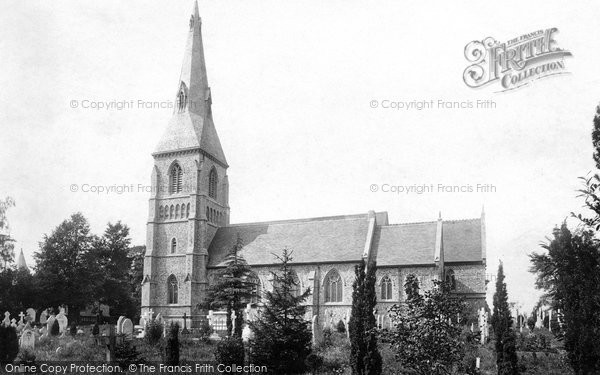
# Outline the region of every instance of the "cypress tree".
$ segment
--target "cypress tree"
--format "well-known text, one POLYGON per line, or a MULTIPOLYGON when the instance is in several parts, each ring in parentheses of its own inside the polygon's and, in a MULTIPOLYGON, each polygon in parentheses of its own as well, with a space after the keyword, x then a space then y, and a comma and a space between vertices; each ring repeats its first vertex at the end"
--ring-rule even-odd
POLYGON ((179 365, 179 323, 172 323, 170 324, 165 351, 165 361, 167 365, 179 365))
POLYGON ((374 315, 374 311, 377 301, 375 290, 376 278, 376 263, 370 263, 365 274, 366 265, 363 259, 360 264, 355 267, 355 280, 353 284, 353 298, 349 329, 351 344, 351 361, 352 373, 355 375, 376 375, 381 374, 382 368, 382 359, 377 347, 377 333, 376 320, 374 315))
POLYGON ((502 263, 500 263, 496 283, 496 289, 493 300, 493 313, 491 321, 495 336, 495 344, 498 372, 499 375, 513 375, 518 374, 518 367, 516 349, 516 336, 512 326, 512 318, 508 303, 508 297, 502 263))

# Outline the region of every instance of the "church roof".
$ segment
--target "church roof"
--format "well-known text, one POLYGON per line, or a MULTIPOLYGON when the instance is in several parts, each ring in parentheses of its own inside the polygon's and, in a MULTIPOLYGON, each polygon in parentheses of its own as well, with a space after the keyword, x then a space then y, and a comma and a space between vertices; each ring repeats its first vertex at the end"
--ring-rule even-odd
MULTIPOLYGON (((209 266, 220 266, 235 244, 239 235, 244 245, 239 254, 251 265, 260 265, 278 263, 273 253, 279 255, 284 248, 293 251, 293 263, 317 263, 359 261, 362 256, 368 233, 368 214, 356 215, 232 225, 218 229, 209 247, 209 266)), ((377 213, 378 222, 384 225, 376 225, 371 246, 379 266, 395 266, 428 265, 434 264, 437 221, 388 225, 378 219, 387 213, 377 213)), ((481 218, 465 220, 442 221, 442 244, 445 262, 481 262, 484 256, 481 218)))
POLYGON ((362 215, 342 216, 258 223, 240 224, 218 228, 209 248, 209 266, 218 266, 234 246, 239 235, 244 245, 239 254, 251 265, 268 264, 278 263, 273 254, 280 255, 284 247, 292 251, 293 263, 337 262, 344 261, 357 261, 361 260, 368 228, 367 214, 362 215))
POLYGON ((28 266, 27 266, 25 258, 23 252, 22 248, 21 250, 17 261, 17 269, 22 269, 29 270, 28 266))

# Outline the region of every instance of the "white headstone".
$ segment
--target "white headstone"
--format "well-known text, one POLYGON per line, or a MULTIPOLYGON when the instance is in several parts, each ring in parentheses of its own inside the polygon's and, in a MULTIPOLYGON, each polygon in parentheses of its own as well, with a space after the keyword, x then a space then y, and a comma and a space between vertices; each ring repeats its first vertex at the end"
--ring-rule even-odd
POLYGON ((156 321, 164 325, 164 320, 161 313, 160 313, 156 315, 155 321, 156 321))
POLYGON ((123 321, 127 318, 124 316, 120 316, 117 321, 116 328, 116 334, 122 334, 122 325, 123 321))
POLYGON ((145 318, 143 317, 141 317, 139 321, 139 324, 142 328, 142 330, 146 330, 145 329, 147 322, 145 318))
POLYGON ((42 324, 46 324, 47 322, 48 317, 48 313, 45 309, 40 315, 40 323, 42 324))
POLYGON ((27 316, 32 323, 36 321, 36 317, 37 315, 36 310, 32 308, 28 308, 26 311, 27 316))
POLYGON ((242 338, 243 342, 248 342, 253 336, 252 330, 250 328, 248 324, 245 324, 242 331, 242 338))
POLYGON ((133 338, 133 331, 134 327, 132 322, 131 319, 127 318, 122 322, 121 329, 121 333, 125 335, 125 339, 128 340, 132 340, 133 338))
POLYGON ((11 323, 10 318, 10 312, 6 311, 5 314, 5 316, 2 322, 2 325, 6 326, 10 326, 11 323))
POLYGON ((17 327, 17 321, 14 317, 12 320, 11 318, 11 323, 10 325, 15 328, 17 327))
POLYGON ((20 317, 19 323, 24 323, 24 318, 26 315, 21 311, 18 316, 20 317))
POLYGON ((64 314, 62 310, 56 317, 57 322, 58 320, 59 328, 59 332, 61 333, 65 333, 67 329, 68 323, 68 318, 64 314))
POLYGON ((23 332, 20 339, 20 346, 21 348, 33 350, 35 347, 35 335, 33 331, 34 330, 27 329, 23 331, 23 332))
POLYGON ((56 320, 56 317, 53 315, 49 315, 51 316, 47 319, 46 326, 47 330, 47 334, 50 334, 51 330, 53 325, 56 320))

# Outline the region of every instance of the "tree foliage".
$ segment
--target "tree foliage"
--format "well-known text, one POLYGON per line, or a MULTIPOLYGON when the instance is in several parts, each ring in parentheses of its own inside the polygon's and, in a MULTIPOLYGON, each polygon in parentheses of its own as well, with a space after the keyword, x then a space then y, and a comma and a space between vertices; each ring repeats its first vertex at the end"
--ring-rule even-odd
POLYGON ((518 374, 518 367, 516 349, 516 336, 513 327, 513 322, 511 312, 509 308, 507 291, 502 263, 500 263, 496 281, 496 289, 493 299, 493 314, 491 319, 491 323, 494 331, 495 339, 496 361, 499 375, 513 375, 518 374))
POLYGON ((9 208, 13 207, 15 203, 13 199, 7 196, 4 200, 0 200, 0 265, 3 269, 7 269, 9 264, 14 261, 14 239, 10 236, 9 231, 9 224, 7 216, 7 212, 9 208))
POLYGON ((260 312, 259 318, 249 323, 253 335, 249 343, 249 351, 251 362, 257 365, 266 365, 273 373, 282 374, 303 373, 305 369, 305 360, 311 352, 312 335, 309 326, 309 322, 305 319, 306 307, 303 303, 311 293, 310 289, 300 292, 297 277, 290 267, 290 263, 293 258, 288 250, 284 249, 282 255, 277 257, 280 263, 278 272, 272 272, 274 283, 274 290, 266 293, 266 304, 260 312))
POLYGON ((374 315, 374 311, 377 303, 377 299, 375 290, 376 276, 376 265, 374 262, 370 263, 367 270, 363 259, 360 264, 355 267, 355 279, 353 284, 352 307, 349 325, 349 330, 351 346, 351 353, 350 357, 352 370, 352 373, 356 375, 374 375, 381 374, 382 368, 382 359, 378 349, 376 320, 374 315))
POLYGON ((560 309, 564 318, 564 343, 571 365, 577 374, 594 374, 600 372, 600 246, 595 229, 587 227, 572 233, 564 222, 560 228, 555 228, 552 238, 549 243, 541 245, 546 252, 540 253, 534 253, 530 255, 531 266, 530 271, 536 274, 536 287, 544 289, 551 298, 555 309, 560 309))
POLYGON ((236 243, 228 256, 225 260, 226 268, 219 272, 215 282, 208 290, 205 306, 210 309, 226 309, 227 313, 227 335, 232 336, 241 337, 243 321, 243 312, 246 305, 252 301, 253 296, 257 293, 256 286, 252 281, 253 274, 250 268, 244 259, 238 255, 243 246, 243 243, 238 234, 236 243), (235 312, 235 331, 231 318, 232 312, 235 312))
POLYGON ((392 330, 384 336, 386 342, 390 344, 396 359, 403 367, 416 373, 424 375, 437 374, 449 374, 463 366, 462 362, 467 347, 475 338, 471 335, 465 334, 460 317, 466 307, 464 300, 450 293, 450 288, 447 283, 435 280, 433 288, 420 294, 417 277, 411 274, 407 278, 405 285, 406 299, 406 305, 394 305, 390 310, 392 322, 394 326, 392 330))

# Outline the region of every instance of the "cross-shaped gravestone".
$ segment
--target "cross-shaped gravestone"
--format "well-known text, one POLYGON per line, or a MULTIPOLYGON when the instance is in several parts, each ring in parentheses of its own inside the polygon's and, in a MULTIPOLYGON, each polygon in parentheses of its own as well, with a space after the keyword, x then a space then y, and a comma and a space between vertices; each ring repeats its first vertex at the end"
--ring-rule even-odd
POLYGON ((23 319, 25 316, 25 314, 21 311, 19 315, 18 315, 20 318, 19 323, 24 323, 23 319))
POLYGON ((182 329, 182 334, 187 334, 190 332, 187 329, 187 320, 188 318, 186 313, 184 312, 183 318, 184 324, 183 331, 182 329))

